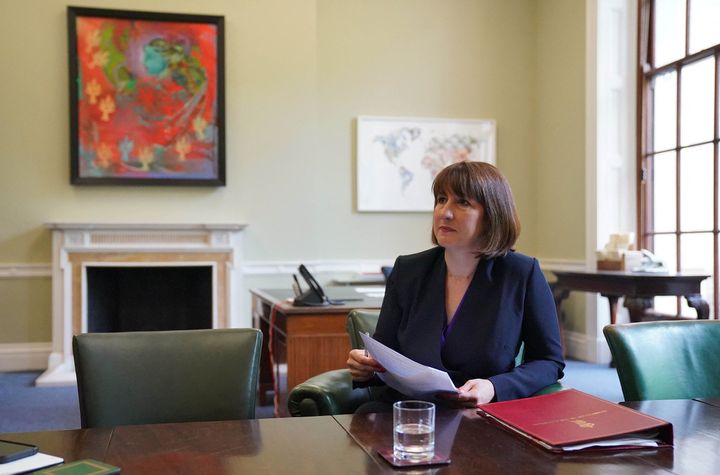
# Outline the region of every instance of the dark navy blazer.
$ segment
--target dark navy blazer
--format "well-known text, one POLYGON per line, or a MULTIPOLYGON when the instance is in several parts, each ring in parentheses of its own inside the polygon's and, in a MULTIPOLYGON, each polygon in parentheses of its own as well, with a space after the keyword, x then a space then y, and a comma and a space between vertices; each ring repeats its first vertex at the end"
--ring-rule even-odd
POLYGON ((536 259, 511 251, 506 256, 480 261, 467 291, 456 312, 443 345, 442 334, 446 320, 445 299, 446 266, 443 247, 436 247, 416 254, 398 257, 388 280, 382 307, 374 338, 417 362, 447 371, 456 385, 460 386, 470 379, 481 378, 490 380, 494 386, 497 401, 526 397, 562 378, 564 363, 554 300, 536 259), (523 340, 525 344, 524 363, 515 368, 514 359, 523 340))

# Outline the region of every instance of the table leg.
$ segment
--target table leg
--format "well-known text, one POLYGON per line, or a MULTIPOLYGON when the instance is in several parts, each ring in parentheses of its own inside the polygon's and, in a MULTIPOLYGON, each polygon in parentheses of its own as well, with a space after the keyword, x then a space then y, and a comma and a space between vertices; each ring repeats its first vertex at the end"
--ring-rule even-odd
POLYGON ((273 389, 273 378, 272 371, 275 369, 270 365, 270 361, 268 348, 269 340, 269 319, 270 307, 264 304, 259 300, 253 297, 253 327, 260 330, 263 335, 260 364, 257 398, 260 405, 265 405, 270 404, 271 400, 267 397, 267 393, 273 389))
POLYGON ((570 292, 569 290, 558 286, 553 286, 552 288, 553 296, 556 308, 556 313, 559 327, 560 335, 560 339, 563 351, 563 355, 565 354, 565 350, 563 330, 563 320, 562 313, 561 309, 562 301, 568 297, 570 292))
POLYGON ((708 302, 704 300, 700 294, 694 294, 685 296, 689 306, 697 311, 697 319, 709 319, 709 306, 708 302))
MULTIPOLYGON (((610 324, 614 325, 617 321, 617 304, 620 296, 614 295, 602 294, 600 295, 608 299, 610 314, 610 324)), ((615 367, 615 363, 613 358, 611 356, 611 360, 609 364, 610 367, 613 368, 615 367)))
POLYGON ((616 324, 617 318, 617 304, 619 297, 615 295, 600 294, 607 298, 609 303, 610 315, 610 324, 616 324))
POLYGON ((624 302, 624 306, 628 309, 631 323, 640 322, 645 320, 646 314, 648 309, 653 307, 654 300, 652 297, 648 298, 642 297, 625 297, 624 302))

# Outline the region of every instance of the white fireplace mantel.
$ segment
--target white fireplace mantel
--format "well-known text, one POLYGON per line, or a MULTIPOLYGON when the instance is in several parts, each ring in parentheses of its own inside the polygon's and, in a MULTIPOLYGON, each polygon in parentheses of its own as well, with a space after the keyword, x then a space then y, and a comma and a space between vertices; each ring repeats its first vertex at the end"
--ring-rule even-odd
POLYGON ((242 255, 241 239, 245 224, 158 224, 136 223, 63 223, 53 222, 45 225, 52 230, 52 261, 52 351, 49 357, 48 368, 36 381, 37 386, 52 386, 74 384, 75 378, 72 345, 72 336, 87 330, 86 267, 91 266, 128 266, 133 267, 204 265, 212 267, 213 283, 213 328, 238 327, 239 309, 238 297, 242 287, 240 266, 242 255))

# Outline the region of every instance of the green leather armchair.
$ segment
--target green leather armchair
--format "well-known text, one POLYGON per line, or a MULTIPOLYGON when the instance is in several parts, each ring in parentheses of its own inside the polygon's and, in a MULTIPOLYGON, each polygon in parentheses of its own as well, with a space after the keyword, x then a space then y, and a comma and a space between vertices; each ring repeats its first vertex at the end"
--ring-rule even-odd
MULTIPOLYGON (((293 416, 309 416, 343 414, 353 413, 360 405, 371 400, 372 392, 377 388, 353 388, 350 372, 346 369, 336 369, 317 375, 296 386, 288 395, 288 411, 293 416)), ((359 335, 360 332, 374 333, 380 311, 374 310, 354 310, 349 313, 346 328, 350 338, 352 349, 363 349, 364 345, 359 335)), ((565 389, 559 382, 540 390, 536 395, 554 392, 565 389)), ((516 364, 521 363, 524 350, 523 344, 516 359, 516 364)))
POLYGON ((614 360, 625 401, 634 401, 652 399, 686 399, 700 397, 720 397, 720 321, 700 320, 696 321, 662 321, 609 325, 604 327, 603 331, 614 360))
POLYGON ((77 377, 81 424, 83 428, 173 422, 224 420, 254 418, 262 334, 256 329, 215 329, 207 330, 162 331, 115 333, 85 333, 73 337, 73 350, 77 377))

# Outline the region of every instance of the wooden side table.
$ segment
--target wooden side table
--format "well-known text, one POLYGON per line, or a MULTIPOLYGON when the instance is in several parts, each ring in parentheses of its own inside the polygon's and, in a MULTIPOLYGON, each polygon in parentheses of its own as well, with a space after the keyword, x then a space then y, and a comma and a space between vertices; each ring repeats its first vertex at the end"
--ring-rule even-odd
POLYGON ((686 298, 688 305, 696 310, 698 319, 709 319, 709 305, 700 295, 701 282, 710 276, 702 274, 626 272, 618 271, 586 271, 582 272, 566 271, 553 271, 558 280, 553 284, 553 292, 559 321, 561 318, 561 304, 571 291, 595 292, 609 299, 611 324, 616 324, 618 298, 624 297, 624 305, 629 311, 631 322, 664 319, 669 318, 650 311, 655 296, 681 296, 686 298))

